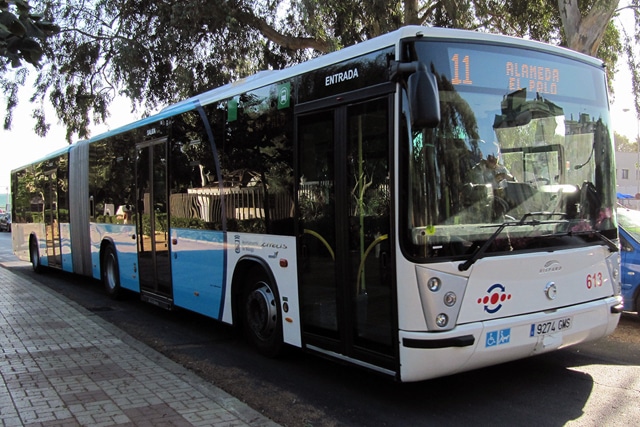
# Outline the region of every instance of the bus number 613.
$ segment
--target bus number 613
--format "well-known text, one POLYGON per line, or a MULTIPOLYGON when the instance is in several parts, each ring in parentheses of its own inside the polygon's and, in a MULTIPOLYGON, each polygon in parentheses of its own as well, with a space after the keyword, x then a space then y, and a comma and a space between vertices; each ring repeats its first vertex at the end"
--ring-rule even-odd
POLYGON ((600 272, 592 274, 588 274, 586 278, 586 285, 588 289, 589 289, 597 287, 601 287, 603 284, 603 276, 601 272, 600 272))

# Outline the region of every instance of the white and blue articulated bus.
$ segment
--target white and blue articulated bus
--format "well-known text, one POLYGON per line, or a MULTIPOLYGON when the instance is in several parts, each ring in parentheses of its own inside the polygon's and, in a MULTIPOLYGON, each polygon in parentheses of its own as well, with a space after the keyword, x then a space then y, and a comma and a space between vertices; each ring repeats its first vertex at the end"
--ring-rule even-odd
POLYGON ((50 267, 99 279, 113 297, 126 290, 138 293, 142 300, 168 309, 180 307, 229 324, 238 324, 261 353, 272 356, 291 346, 380 372, 402 381, 419 381, 513 360, 604 337, 616 328, 621 310, 614 157, 605 70, 601 61, 568 50, 527 40, 455 30, 411 26, 283 70, 266 71, 188 99, 147 118, 70 146, 12 172, 13 242, 15 253, 39 271, 50 267))

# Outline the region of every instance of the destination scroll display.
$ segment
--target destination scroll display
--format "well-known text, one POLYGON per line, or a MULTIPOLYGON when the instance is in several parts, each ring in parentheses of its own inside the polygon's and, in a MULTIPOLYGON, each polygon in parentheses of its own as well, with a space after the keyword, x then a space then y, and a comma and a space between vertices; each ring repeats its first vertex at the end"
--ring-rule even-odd
POLYGON ((448 48, 449 68, 451 83, 459 90, 488 88, 501 89, 509 93, 522 89, 526 89, 528 93, 537 93, 544 96, 553 95, 578 95, 580 98, 593 101, 597 96, 594 83, 586 84, 585 78, 590 79, 590 73, 585 73, 585 67, 578 67, 561 57, 539 55, 523 56, 521 51, 517 54, 510 54, 508 49, 490 50, 485 47, 478 50, 460 46, 453 46, 448 48))

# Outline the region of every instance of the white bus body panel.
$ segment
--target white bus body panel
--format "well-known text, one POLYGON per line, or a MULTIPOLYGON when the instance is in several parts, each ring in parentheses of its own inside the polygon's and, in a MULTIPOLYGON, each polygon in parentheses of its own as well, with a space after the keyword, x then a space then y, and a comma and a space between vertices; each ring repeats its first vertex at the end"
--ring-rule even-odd
POLYGON ((597 245, 578 249, 550 252, 529 253, 520 255, 490 257, 478 260, 471 268, 457 324, 494 319, 498 317, 507 317, 544 310, 549 310, 613 296, 615 287, 605 260, 610 251, 606 247, 597 245), (555 286, 554 290, 547 290, 548 286, 555 286))
POLYGON ((44 240, 45 232, 45 225, 42 223, 12 223, 12 242, 14 254, 21 260, 30 262, 29 241, 30 235, 32 234, 36 236, 38 241, 40 257, 46 254, 46 241, 44 240))
POLYGON ((477 260, 469 270, 460 272, 455 262, 414 265, 414 278, 405 273, 398 279, 416 286, 399 286, 399 333, 401 381, 417 381, 455 373, 526 357, 583 342, 601 338, 613 332, 621 315, 611 308, 620 305, 619 280, 611 272, 616 268, 619 256, 604 246, 597 245, 582 248, 517 255, 485 257, 477 260), (435 318, 442 310, 449 316, 449 324, 439 330, 433 328, 435 318), (441 304, 445 292, 456 291, 457 301, 450 309, 441 304), (473 345, 439 345, 449 339, 454 340, 473 336, 473 345), (438 277, 442 283, 442 288, 435 293, 427 288, 427 279, 438 277))
POLYGON ((227 279, 224 311, 222 321, 232 323, 231 293, 233 273, 239 261, 246 257, 262 260, 269 267, 275 279, 280 298, 280 306, 282 314, 282 322, 284 342, 299 347, 301 346, 301 320, 298 301, 299 302, 297 271, 296 242, 295 237, 272 235, 267 235, 227 232, 227 279))
POLYGON ((402 381, 418 381, 457 373, 544 353, 567 346, 602 338, 613 332, 617 325, 620 314, 611 314, 611 308, 620 302, 619 296, 604 299, 565 308, 548 313, 542 312, 458 326, 453 331, 433 333, 399 331, 401 368, 400 376, 402 381), (466 347, 450 347, 435 349, 408 348, 402 344, 404 339, 421 340, 455 338, 465 335, 474 335, 474 345, 466 347), (538 336, 531 337, 531 325, 567 317, 572 319, 571 327, 564 331, 538 336))

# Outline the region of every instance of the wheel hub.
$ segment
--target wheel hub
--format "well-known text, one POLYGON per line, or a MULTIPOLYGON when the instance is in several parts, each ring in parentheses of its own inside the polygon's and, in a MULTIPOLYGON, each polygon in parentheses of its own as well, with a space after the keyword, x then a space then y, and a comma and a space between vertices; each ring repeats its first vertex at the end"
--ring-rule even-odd
POLYGON ((262 339, 268 339, 275 329, 277 322, 277 311, 275 299, 272 291, 268 286, 262 285, 254 290, 248 295, 247 302, 247 309, 249 325, 251 329, 256 335, 262 339))

